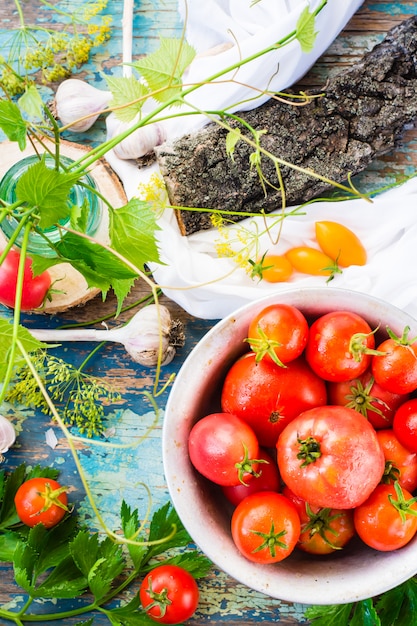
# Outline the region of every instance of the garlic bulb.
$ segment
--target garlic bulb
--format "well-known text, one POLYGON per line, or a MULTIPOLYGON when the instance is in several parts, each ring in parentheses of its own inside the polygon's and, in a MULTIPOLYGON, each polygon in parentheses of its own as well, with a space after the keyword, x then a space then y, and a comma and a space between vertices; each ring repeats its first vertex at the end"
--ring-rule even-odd
MULTIPOLYGON (((155 121, 154 123, 144 126, 134 131, 126 138, 118 143, 113 149, 113 151, 117 157, 124 160, 135 159, 142 157, 152 151, 154 147, 162 144, 166 140, 166 135, 163 125, 155 121)), ((120 121, 111 113, 107 118, 107 140, 115 137, 135 124, 140 119, 138 116, 129 124, 120 121)))
POLYGON ((175 346, 183 344, 182 326, 180 322, 172 320, 169 310, 164 305, 149 305, 139 310, 125 326, 107 330, 86 329, 51 330, 43 329, 31 330, 31 334, 36 338, 44 342, 85 341, 109 341, 121 343, 134 361, 146 366, 157 366, 159 354, 161 349, 161 364, 165 365, 171 362, 176 352, 175 346))
POLYGON ((56 116, 64 126, 70 125, 68 129, 73 132, 83 132, 89 129, 97 119, 102 111, 106 109, 112 97, 111 92, 100 90, 79 79, 69 79, 62 82, 58 88, 55 97, 54 107, 56 116))
POLYGON ((8 419, 2 415, 0 415, 0 461, 4 460, 3 454, 6 453, 16 440, 16 433, 14 427, 8 419))

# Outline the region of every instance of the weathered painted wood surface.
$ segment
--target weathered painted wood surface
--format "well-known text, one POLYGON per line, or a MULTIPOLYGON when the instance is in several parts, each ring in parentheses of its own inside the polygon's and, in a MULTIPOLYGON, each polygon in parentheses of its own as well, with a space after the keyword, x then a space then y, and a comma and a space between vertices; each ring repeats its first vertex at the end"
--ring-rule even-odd
MULTIPOLYGON (((138 446, 124 449, 98 448, 91 445, 79 445, 78 454, 91 488, 106 521, 111 526, 117 526, 119 505, 122 497, 141 511, 146 511, 147 496, 138 483, 145 482, 152 491, 154 508, 168 499, 163 472, 160 450, 161 421, 149 438, 138 446)), ((272 599, 247 589, 214 568, 212 572, 201 584, 201 605, 195 617, 189 621, 190 626, 253 625, 261 623, 265 626, 278 623, 282 626, 304 624, 303 607, 272 599)), ((17 443, 5 462, 5 468, 12 468, 22 462, 48 464, 61 470, 64 481, 75 485, 70 497, 79 503, 80 514, 93 528, 95 524, 93 513, 80 484, 68 446, 57 428, 41 414, 24 407, 5 407, 6 413, 11 417, 19 432, 17 443), (52 427, 60 440, 54 451, 45 444, 45 430, 52 427)), ((152 409, 141 394, 142 390, 151 388, 154 372, 135 365, 125 356, 124 349, 116 345, 108 345, 96 355, 89 365, 89 371, 110 381, 122 391, 125 402, 110 409, 108 421, 117 430, 113 442, 127 443, 140 437, 153 417, 152 409)), ((348 26, 302 82, 306 85, 321 85, 328 75, 349 64, 383 37, 384 33, 397 22, 417 13, 417 5, 414 0, 391 2, 384 0, 367 0, 348 26)), ((171 35, 179 30, 175 0, 144 0, 135 7, 134 30, 134 55, 146 53, 156 46, 159 34, 171 35)), ((102 73, 121 74, 121 25, 123 4, 121 0, 110 0, 108 10, 113 16, 113 31, 111 42, 96 54, 80 74, 94 85, 103 87, 102 73)), ((378 179, 389 181, 395 176, 411 173, 417 167, 416 132, 410 128, 405 134, 400 146, 392 153, 372 164, 362 176, 364 182, 378 179)), ((104 304, 98 298, 57 318, 26 316, 25 321, 29 327, 55 325, 93 320, 116 307, 111 296, 104 304)), ((193 346, 210 327, 212 323, 192 318, 171 302, 167 302, 171 311, 185 322, 186 343, 172 364, 163 370, 163 380, 178 369, 193 346)), ((16 595, 11 571, 1 567, 0 602, 19 606, 23 599, 16 595)), ((0 4, 0 29, 8 29, 18 23, 13 0, 6 0, 0 4)), ((24 4, 34 21, 48 21, 50 13, 36 0, 24 4)), ((77 364, 81 363, 90 348, 82 344, 66 347, 65 358, 77 364)), ((70 136, 73 141, 96 142, 104 134, 101 124, 86 136, 70 136)), ((143 294, 139 284, 128 300, 133 303, 143 294)), ((38 603, 39 613, 51 611, 51 605, 38 603)), ((165 391, 157 400, 163 410, 168 395, 165 391)), ((108 624, 107 619, 98 617, 94 624, 108 624)), ((72 0, 68 5, 74 6, 83 0, 72 0)), ((65 623, 70 626, 78 621, 67 619, 65 623)), ((0 43, 4 46, 5 34, 0 34, 0 43)), ((122 320, 130 316, 130 312, 122 315, 122 320)))

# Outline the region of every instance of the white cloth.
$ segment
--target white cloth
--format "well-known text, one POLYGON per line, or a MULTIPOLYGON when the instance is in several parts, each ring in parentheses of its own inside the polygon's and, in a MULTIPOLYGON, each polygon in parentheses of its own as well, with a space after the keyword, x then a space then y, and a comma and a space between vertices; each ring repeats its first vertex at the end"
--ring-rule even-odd
MULTIPOLYGON (((349 227, 360 237, 368 252, 369 260, 365 266, 347 268, 331 282, 332 286, 345 287, 386 299, 417 317, 417 280, 414 275, 417 264, 417 180, 412 181, 375 197, 372 203, 362 200, 314 203, 307 207, 305 216, 285 218, 282 234, 276 252, 283 252, 291 246, 308 244, 318 246, 314 240, 314 221, 326 219, 337 221, 349 227)), ((180 235, 173 212, 167 209, 157 223, 162 228, 158 235, 163 265, 152 264, 153 276, 165 293, 192 315, 207 319, 221 319, 243 304, 280 289, 279 285, 255 281, 231 259, 218 257, 215 245, 220 236, 216 230, 204 231, 185 238, 180 235)), ((188 9, 186 38, 200 52, 226 42, 239 44, 216 55, 196 58, 188 71, 187 82, 199 82, 240 58, 245 58, 289 34, 293 29, 302 10, 308 5, 311 11, 320 6, 320 0, 261 0, 252 6, 252 0, 188 0, 188 9)), ((236 81, 227 86, 223 83, 205 86, 193 93, 193 104, 204 109, 220 109, 240 103, 229 110, 243 109, 242 102, 255 94, 247 85, 282 91, 299 79, 328 47, 360 6, 363 0, 329 0, 318 16, 315 28, 318 33, 313 51, 307 54, 302 52, 298 42, 294 42, 248 64, 235 75, 236 81)), ((157 166, 138 170, 134 162, 120 160, 112 152, 108 156, 109 163, 122 179, 128 197, 139 196, 138 187, 142 181, 147 183, 157 166)), ((180 117, 166 124, 167 139, 184 134, 206 122, 204 117, 180 117)), ((291 284, 318 286, 325 284, 326 279, 298 274, 291 278, 291 284)), ((246 220, 231 228, 250 227, 257 221, 263 226, 260 220, 246 220)), ((260 104, 266 97, 246 104, 248 109, 260 104)), ((264 238, 262 246, 272 252, 270 242, 264 238)), ((180 0, 179 10, 185 17, 184 2, 180 0)))

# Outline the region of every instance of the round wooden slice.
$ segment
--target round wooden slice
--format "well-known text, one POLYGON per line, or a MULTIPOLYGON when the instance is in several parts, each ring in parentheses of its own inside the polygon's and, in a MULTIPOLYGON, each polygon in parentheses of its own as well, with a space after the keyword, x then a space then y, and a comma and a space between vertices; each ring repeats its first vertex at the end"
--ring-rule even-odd
MULTIPOLYGON (((47 302, 42 311, 49 313, 57 313, 86 302, 98 294, 100 290, 95 288, 89 288, 83 276, 68 263, 64 263, 52 267, 48 270, 55 287, 60 293, 53 293, 51 302, 47 302)), ((119 179, 107 163, 101 159, 93 164, 88 171, 95 181, 101 193, 110 203, 115 208, 119 208, 128 202, 122 185, 119 179)), ((18 161, 27 156, 34 154, 35 150, 30 144, 21 152, 16 142, 4 141, 0 153, 0 178, 18 161)), ((61 153, 75 161, 91 149, 72 142, 61 141, 61 153)), ((94 238, 98 241, 105 244, 109 243, 108 231, 109 216, 104 204, 103 211, 103 217, 94 238)), ((4 236, 0 231, 0 249, 4 246, 6 241, 4 236)), ((42 154, 44 150, 40 146, 38 151, 42 154)))

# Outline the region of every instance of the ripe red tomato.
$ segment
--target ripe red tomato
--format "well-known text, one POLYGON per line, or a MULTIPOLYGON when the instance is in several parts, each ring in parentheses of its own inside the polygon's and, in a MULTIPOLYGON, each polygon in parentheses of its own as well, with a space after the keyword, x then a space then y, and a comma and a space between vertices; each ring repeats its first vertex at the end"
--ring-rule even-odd
POLYGON ((402 445, 412 452, 417 453, 417 398, 413 398, 402 404, 397 410, 394 416, 393 423, 393 430, 402 445))
POLYGON ((379 385, 374 379, 369 368, 365 373, 357 378, 348 381, 328 383, 328 403, 347 406, 356 410, 366 417, 375 429, 385 429, 391 426, 394 418, 394 414, 397 409, 404 401, 408 399, 409 394, 400 394, 392 393, 379 385))
POLYGON ((259 446, 255 433, 247 423, 239 417, 230 413, 213 413, 202 418, 191 429, 188 443, 190 459, 197 471, 216 484, 225 486, 237 485, 248 482, 257 472, 259 464, 259 446))
POLYGON ((299 357, 304 350, 307 343, 309 328, 306 318, 300 310, 293 306, 285 304, 272 304, 264 309, 253 318, 249 325, 247 340, 252 350, 257 356, 257 362, 263 358, 273 361, 279 365, 285 364, 299 357))
POLYGON ((398 549, 404 546, 413 538, 417 531, 417 503, 408 491, 400 487, 398 483, 392 484, 379 484, 367 500, 354 510, 354 520, 356 531, 364 543, 376 550, 383 551, 389 551, 398 549))
POLYGON ((327 400, 326 383, 314 373, 302 357, 290 362, 285 368, 278 366, 274 363, 263 360, 257 363, 255 354, 249 353, 239 359, 232 365, 227 374, 222 388, 221 399, 222 410, 237 415, 248 423, 254 430, 261 446, 272 448, 276 443, 278 436, 287 423, 303 411, 313 407, 325 404, 327 400))
POLYGON ((260 460, 265 461, 258 467, 258 476, 253 477, 246 485, 242 484, 234 486, 225 486, 221 488, 226 497, 233 505, 237 506, 246 496, 259 491, 274 491, 278 492, 280 489, 280 478, 277 464, 275 459, 265 450, 261 449, 258 456, 260 460))
POLYGON ((295 494, 286 485, 281 493, 293 502, 299 515, 301 524, 301 531, 299 539, 296 546, 303 551, 312 554, 330 554, 346 546, 349 541, 355 534, 352 509, 342 510, 318 507, 310 504, 295 494))
POLYGON ((349 311, 335 311, 323 315, 313 322, 311 326, 305 354, 310 367, 322 378, 327 381, 336 382, 346 381, 359 376, 364 373, 370 365, 372 359, 370 352, 375 348, 375 340, 372 330, 366 320, 356 313, 349 311))
POLYGON ((402 337, 398 337, 388 329, 389 337, 378 346, 377 351, 385 354, 375 355, 372 360, 372 372, 375 379, 382 387, 394 393, 411 393, 417 389, 417 345, 416 338, 409 340, 408 335, 410 330, 407 326, 404 330, 402 337))
POLYGON ((42 523, 46 528, 50 528, 58 524, 69 510, 67 498, 67 488, 60 485, 57 481, 44 477, 37 477, 26 480, 17 490, 14 500, 18 517, 25 524, 30 527, 34 527, 37 523, 42 523))
POLYGON ((417 489, 417 453, 411 452, 400 443, 392 428, 377 431, 377 437, 384 454, 386 465, 383 480, 383 482, 388 483, 397 480, 401 486, 411 492, 417 489))
MULTIPOLYGON (((32 269, 32 260, 26 257, 25 264, 22 292, 21 307, 21 311, 32 310, 38 308, 42 305, 51 286, 51 279, 49 273, 46 271, 37 276, 33 276, 32 269)), ((15 304, 18 269, 20 258, 20 253, 11 248, 0 267, 0 303, 6 306, 14 308, 15 304)))
POLYGON ((281 494, 275 492, 263 491, 248 496, 235 508, 231 523, 232 538, 239 551, 250 561, 258 563, 275 563, 283 560, 294 550, 300 534, 300 520, 295 505, 281 494))
POLYGON ((385 459, 374 430, 366 418, 352 409, 345 407, 328 405, 312 409, 303 413, 289 423, 281 434, 277 443, 278 465, 282 480, 294 493, 316 506, 343 509, 354 508, 363 502, 370 494, 382 478, 385 467, 385 459))
POLYGON ((143 607, 147 615, 154 621, 165 624, 178 624, 190 619, 198 607, 199 597, 199 590, 195 579, 188 571, 177 565, 166 564, 155 567, 145 577, 140 585, 139 596, 143 607))

